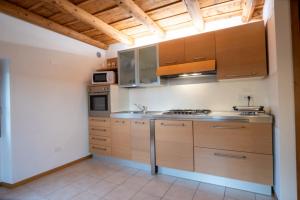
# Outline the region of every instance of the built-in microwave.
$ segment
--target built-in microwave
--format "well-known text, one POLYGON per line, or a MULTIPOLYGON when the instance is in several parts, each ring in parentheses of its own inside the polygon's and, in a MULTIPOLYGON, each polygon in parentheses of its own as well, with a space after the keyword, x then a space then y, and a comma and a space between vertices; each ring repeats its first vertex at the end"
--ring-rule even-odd
POLYGON ((110 86, 108 85, 92 85, 88 87, 88 98, 89 116, 96 116, 105 117, 109 117, 111 112, 110 97, 110 86))
POLYGON ((92 84, 114 84, 116 81, 116 77, 114 76, 116 76, 114 71, 97 71, 92 74, 92 84))

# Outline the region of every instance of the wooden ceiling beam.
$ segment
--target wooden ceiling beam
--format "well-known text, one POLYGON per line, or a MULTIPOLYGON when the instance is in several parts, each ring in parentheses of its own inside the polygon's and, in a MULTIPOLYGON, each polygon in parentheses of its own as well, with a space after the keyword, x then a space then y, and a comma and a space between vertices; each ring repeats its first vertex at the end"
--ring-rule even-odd
POLYGON ((124 9, 125 11, 129 12, 131 16, 147 27, 150 31, 162 37, 165 35, 165 31, 155 22, 135 3, 131 0, 115 0, 116 4, 120 7, 124 9))
POLYGON ((40 7, 45 3, 41 1, 42 2, 39 2, 28 8, 27 10, 30 11, 34 10, 40 7))
POLYGON ((49 3, 66 12, 70 14, 74 17, 83 22, 97 29, 111 37, 121 42, 128 44, 133 44, 133 39, 130 37, 124 34, 118 30, 109 25, 100 19, 91 14, 79 7, 66 0, 42 0, 49 3))
POLYGON ((242 20, 244 22, 249 22, 251 19, 253 15, 257 2, 257 0, 245 0, 243 7, 242 20))
POLYGON ((183 0, 187 8, 187 10, 192 19, 194 25, 198 31, 202 31, 204 28, 204 22, 201 10, 199 4, 198 0, 183 0))
POLYGON ((0 1, 0 12, 2 12, 9 15, 26 21, 39 26, 67 36, 83 42, 102 49, 107 49, 108 47, 107 45, 99 41, 93 39, 83 34, 77 32, 69 28, 63 26, 59 24, 47 19, 33 13, 27 10, 8 2, 4 1, 0 1))

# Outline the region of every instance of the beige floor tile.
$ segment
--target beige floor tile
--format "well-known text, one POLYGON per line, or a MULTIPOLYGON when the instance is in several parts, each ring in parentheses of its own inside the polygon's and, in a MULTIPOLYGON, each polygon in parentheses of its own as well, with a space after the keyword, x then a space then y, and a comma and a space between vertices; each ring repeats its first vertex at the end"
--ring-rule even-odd
POLYGON ((9 189, 8 189, 1 187, 0 188, 0 198, 2 194, 3 195, 9 192, 9 189))
POLYGON ((96 195, 87 191, 84 192, 83 192, 79 194, 72 198, 72 200, 98 200, 101 198, 96 195))
POLYGON ((211 184, 204 183, 200 183, 198 188, 195 194, 194 199, 195 200, 223 200, 225 191, 225 187, 221 186, 219 186, 211 184))
POLYGON ((98 196, 98 197, 102 197, 104 196, 110 192, 118 186, 119 185, 109 182, 105 181, 101 181, 92 186, 87 189, 87 191, 98 196))
POLYGON ((80 187, 73 186, 71 185, 60 189, 48 195, 46 198, 50 200, 68 200, 74 197, 83 191, 82 190, 80 187))
POLYGON ((140 189, 149 182, 152 178, 153 177, 150 177, 141 173, 137 174, 136 174, 128 178, 122 185, 123 185, 128 188, 139 190, 140 189))
POLYGON ((137 190, 125 187, 125 186, 122 185, 118 187, 113 190, 108 194, 104 197, 104 200, 127 200, 133 197, 137 192, 137 190))
POLYGON ((171 186, 176 179, 176 178, 168 176, 158 175, 160 176, 156 176, 142 188, 142 192, 155 196, 162 197, 167 191, 171 186))
POLYGON ((273 200, 275 199, 271 196, 264 195, 256 194, 256 200, 273 200))
POLYGON ((79 187, 83 189, 86 189, 91 186, 97 184, 95 183, 99 182, 99 178, 98 180, 97 178, 85 175, 82 176, 82 177, 71 184, 72 185, 79 187))
POLYGON ((197 189, 199 182, 195 181, 188 180, 184 179, 177 179, 175 182, 167 192, 164 197, 163 199, 168 200, 183 200, 181 199, 188 200, 192 200, 195 193, 197 189))
POLYGON ((127 173, 121 172, 117 172, 113 174, 104 179, 106 181, 117 184, 121 184, 125 182, 131 175, 127 173))
POLYGON ((28 194, 29 193, 33 192, 32 191, 29 187, 25 185, 26 186, 22 186, 12 189, 10 189, 6 192, 5 193, 0 195, 1 199, 1 200, 3 199, 7 200, 5 199, 11 200, 11 199, 15 200, 13 199, 19 200, 20 198, 21 197, 28 194))
POLYGON ((241 190, 234 189, 230 188, 226 188, 225 195, 225 196, 224 200, 255 200, 255 195, 254 193, 241 190))
POLYGON ((153 196, 149 194, 143 192, 139 192, 131 199, 134 200, 160 200, 161 198, 162 197, 153 196))

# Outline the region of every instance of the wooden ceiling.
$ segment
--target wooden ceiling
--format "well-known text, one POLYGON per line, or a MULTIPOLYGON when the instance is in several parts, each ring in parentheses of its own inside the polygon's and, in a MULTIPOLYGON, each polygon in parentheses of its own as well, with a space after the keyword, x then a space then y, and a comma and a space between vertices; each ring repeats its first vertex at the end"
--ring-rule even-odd
POLYGON ((181 29, 193 26, 201 32, 206 22, 238 16, 245 22, 262 18, 262 13, 264 0, 133 0, 49 0, 0 0, 0 11, 7 14, 46 28, 101 48, 107 49, 108 45, 119 42, 132 44, 134 39, 154 34, 163 36, 166 31, 181 29))

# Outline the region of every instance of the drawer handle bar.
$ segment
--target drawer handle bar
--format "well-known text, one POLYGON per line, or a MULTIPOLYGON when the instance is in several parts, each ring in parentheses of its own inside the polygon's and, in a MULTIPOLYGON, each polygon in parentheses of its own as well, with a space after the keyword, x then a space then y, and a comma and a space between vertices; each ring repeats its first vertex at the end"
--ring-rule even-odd
POLYGON ((198 57, 194 57, 193 59, 194 61, 201 60, 205 60, 206 58, 207 57, 200 56, 198 57))
POLYGON ((225 77, 232 78, 248 77, 259 75, 256 73, 249 73, 251 74, 239 75, 235 74, 229 75, 225 75, 225 77))
POLYGON ((185 126, 185 124, 184 123, 180 124, 169 124, 161 123, 162 126, 178 126, 176 127, 181 126, 185 126))
POLYGON ((107 129, 102 129, 92 128, 92 130, 105 132, 106 130, 107 129))
POLYGON ((116 120, 115 123, 123 123, 124 125, 125 121, 122 121, 116 120))
POLYGON ((230 158, 241 159, 246 159, 247 157, 246 156, 242 156, 229 154, 215 153, 214 154, 215 156, 224 157, 230 158))
POLYGON ((94 119, 90 119, 93 121, 106 122, 106 120, 94 119))
POLYGON ((212 128, 219 129, 243 129, 247 127, 244 126, 235 127, 225 126, 212 126, 212 128))
POLYGON ((165 62, 165 64, 176 64, 178 62, 176 61, 172 61, 168 62, 165 62))
POLYGON ((92 148, 105 151, 108 149, 104 148, 103 148, 92 146, 92 148))
POLYGON ((145 124, 145 122, 143 122, 135 121, 135 124, 145 124))
POLYGON ((97 138, 93 137, 90 139, 102 141, 107 141, 107 139, 101 138, 97 138))

